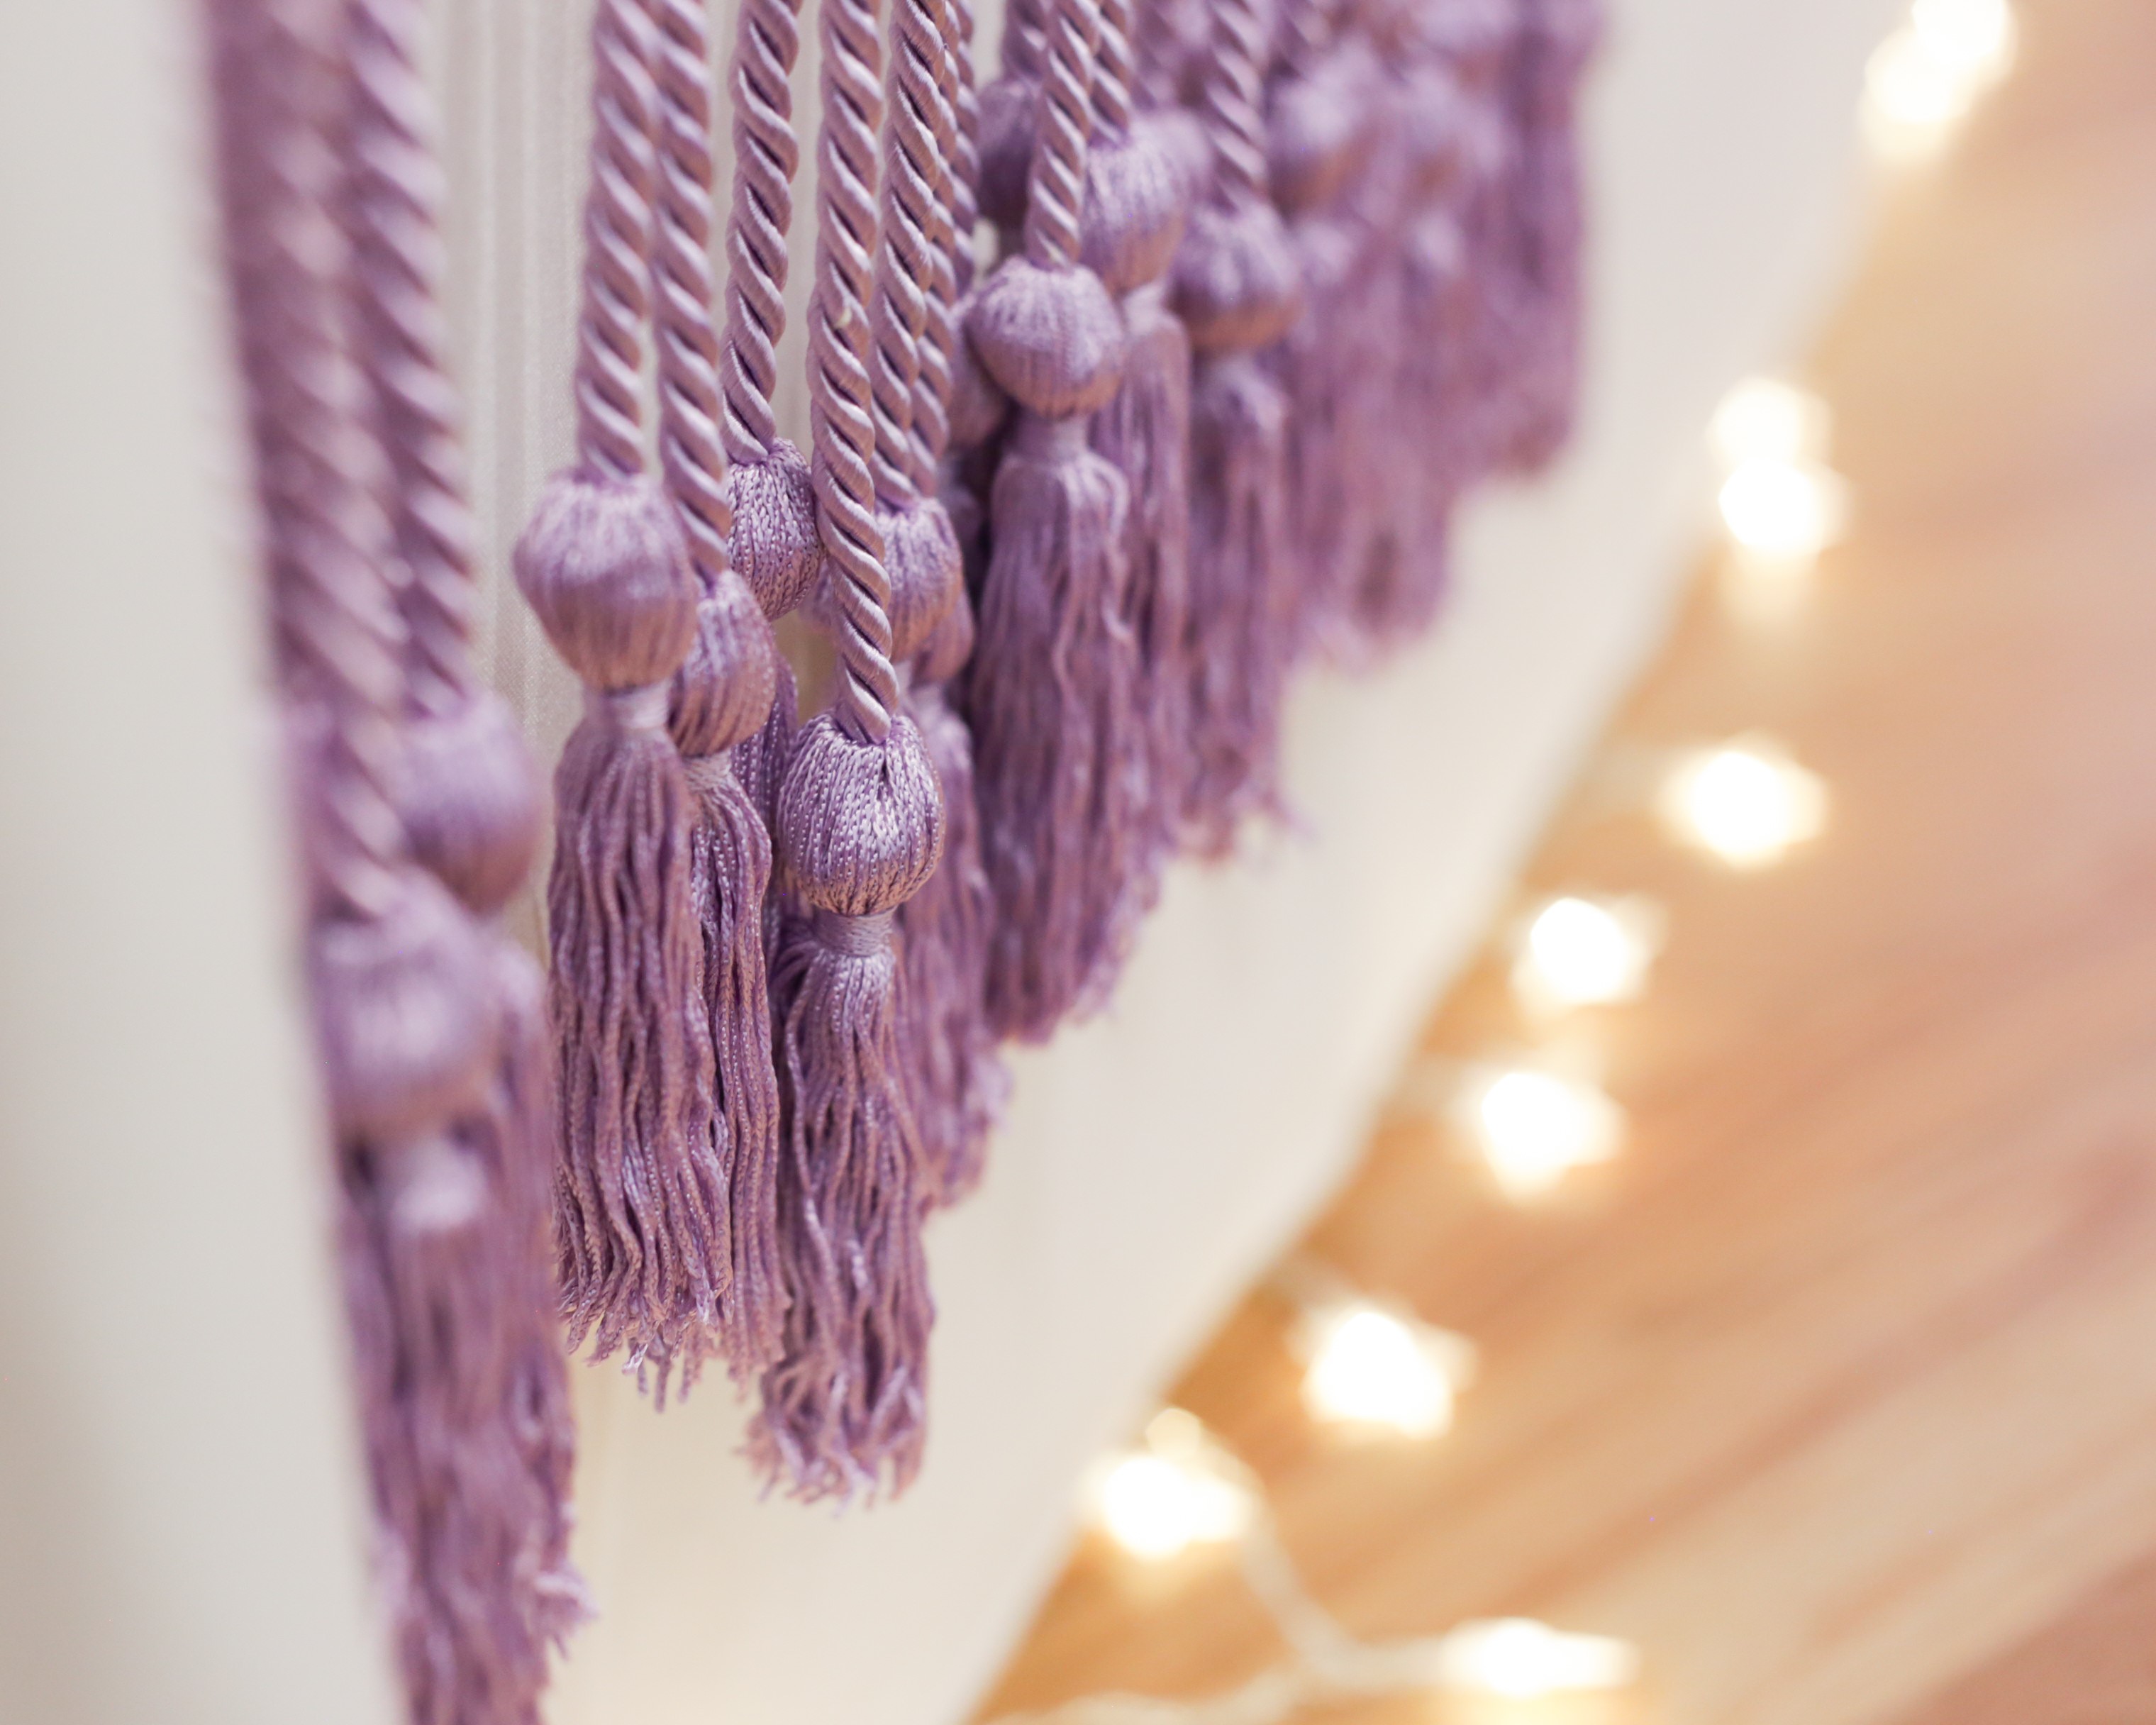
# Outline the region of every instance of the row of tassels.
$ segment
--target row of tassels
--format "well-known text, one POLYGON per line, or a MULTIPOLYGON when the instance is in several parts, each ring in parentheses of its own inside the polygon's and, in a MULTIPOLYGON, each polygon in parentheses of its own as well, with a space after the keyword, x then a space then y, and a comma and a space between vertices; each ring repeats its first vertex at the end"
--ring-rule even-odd
POLYGON ((741 0, 729 83, 734 146, 722 292, 713 272, 716 93, 703 0, 596 0, 573 464, 549 484, 515 553, 516 582, 586 699, 557 772, 546 999, 490 923, 529 866, 538 801, 517 737, 469 664, 470 533, 441 353, 435 167, 415 60, 426 0, 206 0, 215 31, 228 237, 253 421, 281 685, 295 738, 323 1058, 338 1145, 346 1263, 383 1556, 415 1720, 482 1725, 533 1719, 546 1646, 583 1609, 565 1555, 569 1440, 550 1280, 572 1346, 626 1360, 662 1403, 716 1358, 756 1399, 750 1453, 765 1475, 805 1498, 901 1489, 921 1463, 931 1319, 922 1224, 977 1184, 1005 1086, 999 1045, 1040 1040, 1106 1000, 1173 855, 1221 856, 1282 803, 1276 753, 1290 673, 1314 656, 1358 660, 1424 628, 1442 601, 1454 502, 1481 475, 1543 463, 1566 433, 1578 368, 1579 208, 1572 108, 1598 22, 1590 0, 1014 0, 998 78, 975 94, 969 0, 822 0, 808 456, 778 435, 774 409, 798 150, 791 103, 801 0, 741 0), (832 642, 832 698, 804 723, 772 624, 798 610, 832 642), (996 229, 1001 261, 977 282, 974 234, 996 229))

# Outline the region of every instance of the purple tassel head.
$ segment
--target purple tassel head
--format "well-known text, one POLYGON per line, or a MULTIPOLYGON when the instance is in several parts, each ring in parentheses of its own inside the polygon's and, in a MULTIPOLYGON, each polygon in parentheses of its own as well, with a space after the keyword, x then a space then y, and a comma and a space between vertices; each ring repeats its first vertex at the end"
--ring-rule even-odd
POLYGON ((954 311, 952 321, 960 336, 953 345, 950 397, 947 404, 950 445, 957 450, 978 449, 989 442, 1004 423, 1010 408, 1010 399, 988 375, 966 332, 976 297, 970 292, 954 311))
POLYGON ((1233 209, 1210 203, 1194 211, 1184 243, 1177 255, 1171 280, 1171 299, 1196 349, 1202 352, 1253 350, 1270 345, 1287 332, 1302 305, 1300 270, 1285 227, 1271 204, 1255 202, 1233 209))
POLYGON ((1096 141, 1087 151, 1086 189, 1081 223, 1082 264, 1099 277, 1110 294, 1119 297, 1158 278, 1167 270, 1182 239, 1188 198, 1183 174, 1165 129, 1142 116, 1127 138, 1096 141))
MULTIPOLYGON (((884 539, 884 571, 889 584, 887 615, 891 634, 890 656, 894 661, 911 659, 936 629, 963 584, 963 557, 946 506, 937 497, 916 498, 895 509, 879 509, 876 518, 884 539)), ((819 583, 810 602, 809 616, 827 635, 834 637, 845 625, 828 580, 819 583)))
POLYGON ((788 881, 809 905, 846 917, 873 917, 893 911, 925 884, 940 860, 944 840, 944 817, 936 772, 914 722, 900 714, 882 741, 855 741, 828 712, 803 726, 795 744, 777 805, 779 844, 788 881))
POLYGON ((490 916, 503 907, 526 879, 536 854, 546 814, 543 789, 520 726, 506 702, 491 691, 478 691, 444 713, 421 716, 410 726, 399 768, 396 799, 414 859, 477 916, 490 916))
POLYGON ((516 580, 557 652, 583 683, 610 693, 665 684, 695 644, 698 592, 675 512, 659 487, 647 478, 603 479, 583 470, 570 470, 551 480, 513 555, 516 580))
POLYGON ((343 1137, 388 1142, 432 1132, 444 1121, 480 1106, 492 1077, 500 1030, 491 952, 477 927, 437 880, 414 870, 397 877, 393 897, 371 916, 328 916, 316 925, 309 957, 311 995, 316 1004, 328 1103, 333 1121, 343 1137))
POLYGON ((757 733, 769 716, 778 685, 778 649, 768 621, 746 583, 729 571, 697 605, 697 628, 694 644, 674 678, 670 694, 669 727, 679 751, 686 760, 719 755, 757 733))
POLYGON ((1267 116, 1267 159, 1270 187, 1276 206, 1289 219, 1321 209, 1334 201, 1370 155, 1374 141, 1375 93, 1348 64, 1329 62, 1311 77, 1286 80, 1275 90, 1267 116))
POLYGON ((1121 380, 1127 339, 1121 312, 1098 277, 1087 270, 1046 267, 1018 255, 1005 259, 982 288, 968 321, 968 335, 988 376, 1023 407, 1045 418, 1058 419, 1091 414, 1111 399, 1121 380))
POLYGON ((811 474, 807 461, 792 442, 774 439, 762 459, 733 463, 727 470, 726 485, 732 513, 729 557, 767 618, 778 618, 794 609, 807 597, 821 568, 822 555, 811 474))
POLYGON ((1029 79, 1008 73, 983 87, 978 98, 977 141, 978 158, 977 203, 981 216, 999 228, 1015 231, 1023 221, 1037 124, 1039 89, 1029 79))

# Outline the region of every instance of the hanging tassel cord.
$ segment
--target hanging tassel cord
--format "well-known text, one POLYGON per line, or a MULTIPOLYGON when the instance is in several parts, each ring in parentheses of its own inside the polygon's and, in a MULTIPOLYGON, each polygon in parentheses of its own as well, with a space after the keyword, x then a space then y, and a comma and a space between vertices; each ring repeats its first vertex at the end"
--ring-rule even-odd
POLYGON ((788 1123, 778 1195, 789 1294, 783 1358, 767 1372, 750 1450, 759 1466, 807 1498, 904 1486, 919 1466, 932 1307, 919 1231, 924 1210, 918 1143, 900 1070, 898 968, 890 936, 894 913, 934 872, 943 844, 943 816, 934 772, 914 724, 901 712, 875 481, 875 414, 870 377, 870 313, 878 240, 878 130, 882 116, 876 0, 821 0, 823 116, 819 141, 816 279, 809 332, 812 464, 839 671, 831 708, 802 730, 778 793, 777 829, 787 878, 809 913, 786 927, 773 968, 788 1123))
POLYGON ((516 579, 557 651, 586 685, 586 716, 567 743, 556 775, 557 835, 548 901, 552 1011, 558 1055, 562 1178, 557 1216, 566 1310, 572 1343, 591 1334, 597 1358, 623 1349, 639 1372, 654 1368, 660 1403, 677 1368, 685 1388, 710 1348, 730 1271, 726 1174, 713 1141, 713 1053, 703 999, 702 931, 692 891, 698 802, 668 727, 672 683, 698 642, 700 584, 678 512, 646 470, 641 409, 643 343, 654 312, 650 267, 661 192, 658 32, 640 0, 599 0, 593 16, 593 127, 576 375, 577 465, 550 483, 516 551, 516 579))

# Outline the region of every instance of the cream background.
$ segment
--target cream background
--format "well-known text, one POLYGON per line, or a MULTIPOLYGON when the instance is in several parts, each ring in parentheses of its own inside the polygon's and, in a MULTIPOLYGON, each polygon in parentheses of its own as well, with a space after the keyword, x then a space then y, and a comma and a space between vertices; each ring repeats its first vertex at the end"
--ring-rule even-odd
MULTIPOLYGON (((1071 1483, 1087 1458, 1139 1418, 1178 1358, 1343 1170, 1418 1010, 1485 926, 1537 822, 1659 634, 1703 516, 1701 426, 1732 377, 1798 348, 1846 258, 1859 203, 1851 119, 1862 57, 1896 9, 1885 0, 1616 0, 1614 38, 1589 109, 1597 218, 1593 360, 1582 439, 1550 482, 1481 505, 1466 526, 1458 601, 1440 637, 1374 678, 1314 678, 1295 704, 1291 777, 1307 828, 1235 872, 1178 875, 1109 1018, 1021 1062, 1017 1104, 984 1193, 934 1230, 939 1330, 932 1461, 903 1504, 845 1517, 759 1501, 732 1454, 739 1418, 719 1386, 658 1419, 608 1371, 585 1378, 582 1557, 606 1610, 561 1675, 556 1725, 939 1725, 960 1717, 1024 1623, 1067 1537, 1071 1483)), ((253 635, 215 304, 206 270, 186 6, 170 0, 77 0, 19 10, 0 83, 0 1717, 47 1725, 354 1724, 389 1717, 360 1600, 356 1496, 284 934, 278 855, 252 699, 253 635)), ((582 106, 582 0, 444 0, 440 75, 450 103, 456 326, 490 567, 567 441, 565 372, 582 106)), ((571 694, 511 594, 495 593, 489 662, 548 745, 565 729, 571 694)))

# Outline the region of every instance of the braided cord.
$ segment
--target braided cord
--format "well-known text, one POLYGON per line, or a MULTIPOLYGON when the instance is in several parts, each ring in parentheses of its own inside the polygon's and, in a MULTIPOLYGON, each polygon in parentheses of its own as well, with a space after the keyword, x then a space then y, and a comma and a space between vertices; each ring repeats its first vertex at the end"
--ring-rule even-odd
POLYGON ((1265 202, 1269 195, 1263 110, 1263 80, 1266 55, 1266 28, 1254 0, 1212 0, 1213 23, 1203 85, 1202 121, 1214 154, 1213 197, 1216 203, 1232 211, 1265 202))
POLYGON ((650 23, 638 0, 597 0, 593 22, 593 129, 584 221, 585 254, 575 387, 578 454, 586 466, 598 475, 625 479, 644 468, 640 394, 643 330, 649 311, 649 264, 656 174, 657 95, 649 67, 654 57, 650 23))
POLYGON ((719 347, 712 320, 714 285, 710 254, 714 179, 713 105, 707 19, 703 0, 646 0, 650 13, 659 120, 659 180, 653 260, 661 470, 685 531, 692 561, 706 592, 727 572, 732 514, 725 489, 726 459, 721 442, 719 347))
POLYGON ((1277 13, 1277 31, 1273 49, 1279 71, 1299 79, 1310 76, 1335 38, 1336 24, 1332 0, 1281 0, 1277 13))
POLYGON ((943 218, 936 179, 942 154, 938 140, 937 63, 942 54, 940 0, 897 0, 886 85, 882 182, 871 315, 871 403, 875 420, 874 481, 880 502, 903 506, 919 497, 921 475, 912 437, 915 392, 920 375, 934 256, 942 250, 937 232, 943 218))
POLYGON ((975 18, 973 0, 948 0, 947 9, 952 25, 948 64, 954 122, 948 205, 953 228, 952 252, 956 290, 961 296, 971 288, 975 271, 974 237, 978 221, 977 192, 978 175, 978 100, 973 60, 975 18))
POLYGON ((1099 0, 1055 0, 1040 100, 1037 136, 1029 170, 1023 239, 1025 258, 1036 266, 1054 269, 1070 266, 1078 259, 1086 146, 1091 129, 1091 63, 1100 37, 1099 0))
POLYGON ((881 115, 878 0, 819 0, 822 114, 819 130, 815 295, 810 313, 808 391, 813 439, 812 478, 838 620, 835 641, 840 673, 834 705, 838 723, 855 742, 880 742, 889 732, 898 706, 882 536, 876 521, 871 461, 876 443, 869 368, 869 300, 876 236, 877 131, 881 115))
POLYGON ((1091 97, 1096 135, 1106 141, 1120 142, 1129 137, 1132 121, 1132 0, 1101 0, 1098 44, 1092 78, 1091 97))
POLYGON ((726 240, 728 264, 725 316, 722 437, 731 459, 751 462, 767 456, 778 436, 773 400, 778 377, 777 347, 783 331, 793 183, 800 154, 792 121, 791 74, 798 55, 800 0, 741 0, 732 65, 734 168, 726 240))
POLYGON ((427 0, 347 0, 344 47, 351 100, 344 221, 352 253, 357 361, 367 387, 388 469, 391 533, 406 575, 397 598, 408 636, 407 701, 415 711, 439 716, 461 706, 475 688, 470 649, 475 586, 472 519, 459 438, 457 396, 444 362, 448 340, 440 295, 445 259, 439 226, 444 182, 434 146, 434 116, 418 57, 427 0))
POLYGON ((925 322, 912 408, 912 450, 916 485, 924 495, 932 494, 937 484, 937 465, 949 441, 948 408, 957 341, 956 308, 960 291, 956 222, 957 185, 952 167, 959 149, 958 105, 961 81, 957 27, 948 0, 932 0, 935 41, 929 93, 933 101, 932 199, 925 322))
POLYGON ((1137 0, 1131 28, 1136 59, 1134 87, 1144 110, 1156 113, 1179 106, 1178 80, 1182 45, 1169 14, 1172 0, 1137 0))
POLYGON ((1003 74, 1037 80, 1041 74, 1045 55, 1048 20, 1053 0, 1009 0, 1005 11, 1000 67, 1003 74))
POLYGON ((403 630, 382 566, 389 531, 379 510, 379 456, 360 413, 359 377, 342 342, 345 238, 333 218, 338 172, 325 123, 336 85, 314 14, 255 0, 218 0, 212 11, 222 198, 265 528, 280 674, 292 699, 328 716, 318 732, 309 812, 317 887, 326 914, 362 920, 386 912, 398 892, 405 839, 391 795, 400 749, 394 720, 403 698, 403 630))

